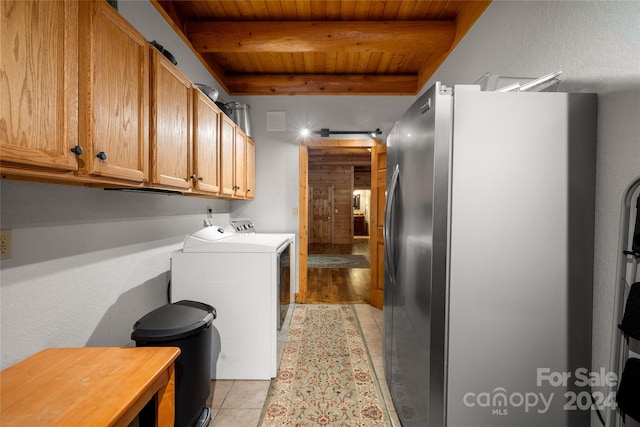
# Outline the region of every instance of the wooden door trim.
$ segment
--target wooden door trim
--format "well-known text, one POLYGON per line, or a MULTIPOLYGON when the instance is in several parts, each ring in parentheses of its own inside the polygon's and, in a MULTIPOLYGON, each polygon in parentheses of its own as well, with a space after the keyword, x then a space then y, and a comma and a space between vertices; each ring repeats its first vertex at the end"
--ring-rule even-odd
POLYGON ((299 221, 298 269, 298 292, 295 296, 296 303, 305 303, 307 299, 308 269, 307 271, 308 249, 309 217, 308 205, 309 199, 308 177, 309 175, 309 147, 372 147, 382 142, 376 139, 329 139, 314 138, 301 141, 299 148, 299 205, 298 209, 299 221))
POLYGON ((370 304, 375 307, 381 309, 383 308, 384 296, 383 290, 384 286, 384 281, 380 281, 381 277, 380 273, 384 271, 384 260, 380 253, 380 248, 383 244, 383 233, 382 226, 384 221, 378 207, 383 207, 385 202, 384 195, 386 176, 386 162, 383 168, 379 162, 381 153, 386 155, 386 145, 378 145, 372 149, 371 180, 371 203, 372 207, 370 215, 370 239, 371 261, 370 304))
POLYGON ((307 292, 308 272, 307 268, 308 252, 308 230, 309 216, 308 203, 309 199, 308 188, 308 149, 306 145, 300 145, 299 152, 299 231, 298 282, 298 292, 295 296, 295 301, 303 303, 306 302, 307 292))

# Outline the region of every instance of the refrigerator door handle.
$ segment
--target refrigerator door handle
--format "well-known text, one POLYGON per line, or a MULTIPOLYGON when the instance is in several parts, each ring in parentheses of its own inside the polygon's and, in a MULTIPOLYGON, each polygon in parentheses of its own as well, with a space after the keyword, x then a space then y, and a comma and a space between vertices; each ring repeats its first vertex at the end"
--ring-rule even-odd
POLYGON ((395 231, 392 232, 391 228, 394 214, 395 201, 395 197, 397 190, 399 178, 399 165, 396 164, 394 168, 387 196, 385 207, 385 211, 383 228, 384 248, 385 263, 388 267, 391 279, 395 281, 396 268, 395 263, 395 241, 392 241, 395 231))

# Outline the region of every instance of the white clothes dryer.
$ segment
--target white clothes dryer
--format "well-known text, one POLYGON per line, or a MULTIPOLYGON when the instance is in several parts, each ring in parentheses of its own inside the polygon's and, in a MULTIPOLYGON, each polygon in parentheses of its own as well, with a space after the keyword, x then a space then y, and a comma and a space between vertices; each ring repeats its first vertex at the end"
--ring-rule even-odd
POLYGON ((291 259, 296 235, 282 233, 276 234, 254 233, 252 223, 244 232, 236 230, 233 226, 211 226, 186 237, 182 250, 174 253, 171 260, 171 300, 176 301, 185 299, 203 302, 216 308, 217 317, 213 324, 211 378, 216 379, 269 379, 277 376, 277 336, 283 317, 281 307, 281 301, 287 306, 290 301, 289 285, 293 283, 294 273, 291 259), (287 280, 287 295, 281 298, 281 285, 287 280))

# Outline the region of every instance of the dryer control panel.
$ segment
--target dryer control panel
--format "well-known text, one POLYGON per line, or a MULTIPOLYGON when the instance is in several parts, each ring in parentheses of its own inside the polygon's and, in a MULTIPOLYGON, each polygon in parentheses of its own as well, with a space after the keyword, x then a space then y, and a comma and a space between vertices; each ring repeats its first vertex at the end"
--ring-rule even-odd
POLYGON ((255 227, 253 223, 250 219, 232 219, 230 224, 234 231, 238 233, 255 233, 255 227))

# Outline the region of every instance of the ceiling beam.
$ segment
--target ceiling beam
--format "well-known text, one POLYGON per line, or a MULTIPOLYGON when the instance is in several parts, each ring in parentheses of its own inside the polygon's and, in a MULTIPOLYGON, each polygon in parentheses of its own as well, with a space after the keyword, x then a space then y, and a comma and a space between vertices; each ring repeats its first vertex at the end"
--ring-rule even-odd
POLYGON ((244 95, 415 95, 418 90, 418 75, 378 75, 356 74, 228 74, 224 79, 231 95, 239 94, 244 95))
POLYGON ((456 34, 456 23, 449 21, 334 21, 212 22, 186 22, 186 35, 196 50, 202 53, 221 52, 239 52, 248 53, 271 52, 317 52, 338 51, 361 52, 406 51, 445 52, 450 49, 456 34))

